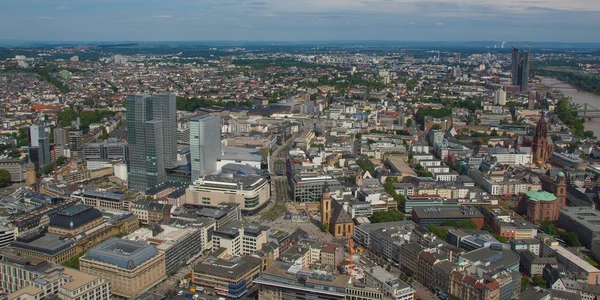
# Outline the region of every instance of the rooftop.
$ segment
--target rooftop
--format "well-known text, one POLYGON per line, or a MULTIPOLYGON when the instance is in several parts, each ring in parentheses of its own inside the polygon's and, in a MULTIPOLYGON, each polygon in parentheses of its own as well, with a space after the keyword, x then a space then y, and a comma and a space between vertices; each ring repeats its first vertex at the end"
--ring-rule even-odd
POLYGON ((261 264, 261 259, 256 257, 248 256, 243 256, 228 260, 227 260, 213 256, 210 256, 202 262, 196 265, 193 269, 195 273, 208 274, 214 274, 214 275, 231 277, 232 276, 237 277, 242 275, 249 271, 253 268, 261 264))
POLYGON ((114 265, 120 268, 127 269, 134 269, 159 253, 155 247, 144 242, 133 241, 116 238, 111 238, 91 248, 84 257, 86 259, 98 261, 105 263, 114 265))
POLYGON ((473 207, 469 206, 449 207, 427 207, 424 206, 420 207, 413 207, 413 213, 417 215, 419 219, 434 219, 457 218, 483 218, 483 216, 478 210, 473 207))
POLYGON ((600 232, 600 211, 587 207, 566 207, 560 210, 560 214, 570 218, 571 222, 575 222, 593 232, 600 232))
POLYGON ((531 201, 552 201, 556 200, 556 196, 548 192, 544 191, 536 191, 532 190, 524 193, 528 198, 531 201))

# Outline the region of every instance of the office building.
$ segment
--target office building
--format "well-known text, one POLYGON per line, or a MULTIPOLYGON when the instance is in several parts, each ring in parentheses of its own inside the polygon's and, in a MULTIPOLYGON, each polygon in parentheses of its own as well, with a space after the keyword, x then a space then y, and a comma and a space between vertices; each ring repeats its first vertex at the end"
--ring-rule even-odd
POLYGON ((54 142, 56 146, 65 146, 70 143, 69 142, 67 136, 67 130, 64 128, 55 128, 53 132, 54 136, 54 142))
POLYGON ((133 201, 137 199, 142 196, 134 192, 133 195, 127 194, 118 193, 110 192, 106 192, 90 189, 86 189, 82 191, 77 191, 71 194, 71 198, 77 200, 86 205, 101 209, 129 210, 130 205, 133 201))
POLYGON ((127 142, 110 141, 87 143, 85 143, 83 147, 83 157, 86 161, 91 160, 118 160, 129 161, 129 151, 127 142))
POLYGON ((185 204, 199 205, 209 207, 217 207, 224 202, 230 202, 239 204, 243 213, 247 214, 251 214, 257 211, 267 203, 271 196, 271 191, 270 186, 267 180, 261 176, 257 175, 243 175, 235 173, 227 174, 223 173, 218 175, 207 175, 197 179, 192 186, 191 184, 186 191, 185 204))
POLYGON ((5 224, 0 225, 0 248, 8 247, 11 243, 13 241, 17 238, 18 234, 17 228, 11 225, 13 224, 9 224, 3 223, 5 224))
POLYGON ((52 163, 50 151, 50 128, 43 125, 31 125, 30 128, 30 156, 32 160, 36 165, 40 169, 47 165, 52 163), (31 155, 35 153, 35 156, 31 155))
POLYGON ((139 240, 139 237, 145 235, 149 238, 145 240, 151 245, 155 245, 157 249, 165 254, 166 275, 171 275, 184 266, 192 259, 199 256, 205 251, 212 247, 212 235, 215 229, 215 221, 206 218, 193 222, 177 221, 169 222, 169 225, 159 225, 162 231, 159 235, 152 236, 152 230, 142 227, 124 238, 131 240, 139 240))
POLYGON ((169 169, 177 166, 177 124, 176 119, 177 115, 176 102, 176 98, 175 94, 155 94, 151 96, 152 115, 151 119, 162 120, 162 128, 164 144, 164 167, 169 169))
POLYGON ((36 230, 20 236, 15 239, 7 249, 20 254, 38 258, 59 264, 63 263, 76 256, 77 252, 75 245, 76 241, 74 238, 61 236, 57 234, 44 232, 46 230, 36 230))
MULTIPOLYGON (((167 158, 165 155, 165 147, 172 152, 171 145, 166 146, 166 142, 172 142, 176 147, 176 132, 169 136, 172 132, 168 127, 165 133, 166 126, 163 122, 171 123, 167 115, 172 110, 160 111, 169 105, 164 104, 164 98, 160 97, 157 101, 148 95, 142 94, 130 95, 126 98, 128 129, 127 133, 130 156, 129 188, 138 191, 144 191, 166 181, 166 174, 165 167, 172 164, 171 157, 167 158)), ((174 119, 177 111, 172 111, 174 119)), ((173 153, 169 152, 170 155, 174 154, 176 160, 176 151, 173 153)), ((174 128, 176 131, 176 124, 172 124, 174 128)))
POLYGON ((224 248, 228 254, 236 256, 253 254, 262 248, 263 244, 267 243, 268 233, 269 227, 249 223, 245 223, 238 221, 232 221, 215 230, 213 234, 213 249, 224 248))
POLYGON ((600 238, 600 211, 597 210, 591 207, 565 207, 560 211, 560 215, 558 219, 558 226, 568 232, 573 232, 577 234, 580 242, 587 248, 592 248, 593 241, 600 238))
POLYGON ((379 266, 365 269, 365 284, 370 287, 381 289, 385 296, 391 297, 394 300, 409 300, 414 299, 416 290, 406 283, 379 266))
POLYGON ((161 281, 166 277, 165 254, 157 250, 155 246, 147 244, 144 242, 132 241, 116 238, 111 238, 90 249, 85 256, 80 258, 80 267, 81 271, 101 277, 110 280, 112 284, 112 291, 114 295, 128 298, 132 297, 152 287, 161 281))
POLYGON ((494 92, 494 104, 497 105, 504 106, 506 103, 506 92, 503 90, 498 90, 494 92))
POLYGON ((4 277, 0 282, 3 292, 8 294, 8 299, 42 299, 47 296, 57 296, 61 299, 66 300, 88 299, 89 300, 107 300, 111 299, 111 284, 109 280, 73 269, 50 263, 44 260, 11 252, 0 252, 0 264, 4 277), (6 274, 11 274, 11 276, 6 276, 6 274))
POLYGON ((217 161, 221 155, 221 121, 220 117, 208 115, 204 115, 190 119, 190 150, 192 173, 192 181, 217 171, 217 161))
POLYGON ((78 153, 82 150, 83 146, 83 133, 80 129, 76 128, 70 128, 68 131, 68 142, 71 149, 73 152, 78 153))
POLYGON ((232 298, 240 298, 248 292, 247 286, 259 275, 262 268, 262 261, 260 258, 251 256, 243 256, 235 258, 230 257, 229 259, 219 257, 223 250, 218 250, 202 262, 195 266, 192 270, 190 281, 195 285, 213 289, 217 295, 232 298))
POLYGON ((529 74, 530 64, 530 53, 518 49, 513 47, 512 52, 512 85, 519 86, 520 92, 526 92, 528 89, 529 74))
POLYGON ((0 157, 0 170, 5 170, 9 172, 11 176, 11 182, 15 183, 20 182, 25 182, 27 178, 27 163, 26 159, 22 158, 10 158, 7 156, 5 157, 0 157))
POLYGON ((463 206, 447 207, 413 207, 411 212, 413 221, 423 227, 426 227, 431 224, 439 226, 448 221, 452 221, 458 224, 464 221, 471 221, 476 224, 478 229, 482 228, 484 224, 484 217, 474 206, 461 205, 463 206))

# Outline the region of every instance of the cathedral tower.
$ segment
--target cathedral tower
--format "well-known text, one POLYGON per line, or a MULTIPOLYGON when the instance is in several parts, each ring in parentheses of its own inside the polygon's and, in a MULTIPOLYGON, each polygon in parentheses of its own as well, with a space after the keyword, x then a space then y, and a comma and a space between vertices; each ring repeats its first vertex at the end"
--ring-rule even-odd
POLYGON ((331 195, 327 182, 324 183, 322 197, 320 205, 321 221, 321 223, 322 227, 329 226, 329 225, 331 218, 331 213, 332 209, 331 204, 331 195))

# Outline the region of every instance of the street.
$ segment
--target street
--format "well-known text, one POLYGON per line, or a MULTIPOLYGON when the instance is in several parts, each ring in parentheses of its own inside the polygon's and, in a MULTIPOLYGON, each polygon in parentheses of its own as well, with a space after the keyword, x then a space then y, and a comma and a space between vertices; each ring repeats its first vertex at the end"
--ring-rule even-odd
POLYGON ((417 281, 415 279, 412 284, 413 288, 416 290, 416 294, 419 299, 426 300, 432 300, 439 299, 436 295, 417 281))

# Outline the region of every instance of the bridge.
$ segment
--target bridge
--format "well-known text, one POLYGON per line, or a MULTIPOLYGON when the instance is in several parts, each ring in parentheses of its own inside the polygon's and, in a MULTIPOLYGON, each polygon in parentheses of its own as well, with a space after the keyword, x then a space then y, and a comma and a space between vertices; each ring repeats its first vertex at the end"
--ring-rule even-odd
POLYGON ((559 83, 555 83, 548 86, 551 89, 570 89, 579 91, 580 89, 574 86, 570 85, 566 83, 561 82, 559 83))
POLYGON ((590 120, 594 118, 600 118, 600 109, 597 108, 589 104, 583 104, 583 107, 579 106, 578 112, 578 116, 580 116, 586 119, 590 120))

